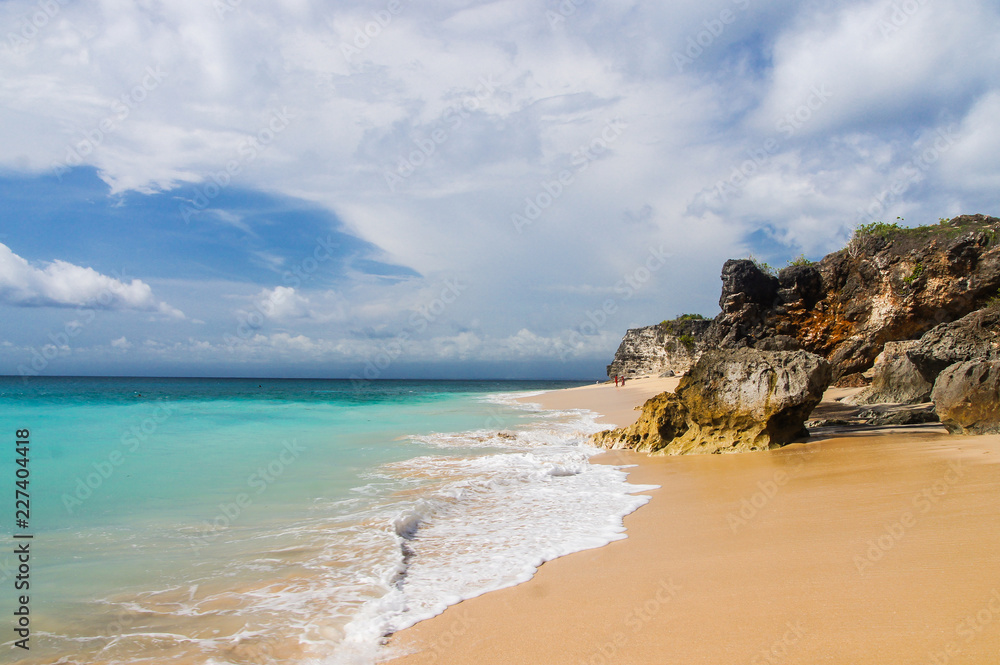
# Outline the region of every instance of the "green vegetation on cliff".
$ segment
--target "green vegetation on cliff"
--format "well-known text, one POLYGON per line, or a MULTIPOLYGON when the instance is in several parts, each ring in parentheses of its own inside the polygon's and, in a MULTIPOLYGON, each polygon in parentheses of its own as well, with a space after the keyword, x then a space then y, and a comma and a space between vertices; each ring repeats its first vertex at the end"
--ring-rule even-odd
MULTIPOLYGON (((973 216, 961 216, 951 219, 940 219, 938 223, 913 227, 904 227, 896 223, 876 222, 861 225, 856 228, 847 248, 852 254, 862 250, 872 251, 884 246, 891 245, 900 253, 920 249, 935 241, 945 243, 953 240, 966 233, 976 231, 984 233, 985 247, 991 247, 997 244, 998 229, 994 221, 978 219, 973 216)), ((903 218, 896 217, 901 222, 903 218)))

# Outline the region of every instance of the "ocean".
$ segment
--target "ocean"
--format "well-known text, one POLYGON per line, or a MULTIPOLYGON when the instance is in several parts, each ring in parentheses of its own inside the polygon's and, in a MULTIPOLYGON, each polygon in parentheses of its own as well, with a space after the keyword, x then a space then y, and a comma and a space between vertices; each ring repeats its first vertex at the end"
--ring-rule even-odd
POLYGON ((40 378, 0 377, 0 438, 7 450, 0 462, 0 482, 6 483, 0 566, 0 612, 4 661, 21 663, 368 664, 390 656, 383 637, 436 614, 455 602, 528 580, 543 561, 624 538, 622 518, 648 500, 620 469, 587 461, 597 450, 585 444, 586 435, 602 429, 587 411, 551 412, 515 402, 514 398, 581 384, 562 382, 284 380, 265 379, 40 378), (29 521, 15 522, 17 430, 29 430, 29 521), (15 615, 22 592, 30 597, 30 652, 16 647, 15 615), (13 543, 31 543, 29 590, 14 592, 19 565, 13 543))

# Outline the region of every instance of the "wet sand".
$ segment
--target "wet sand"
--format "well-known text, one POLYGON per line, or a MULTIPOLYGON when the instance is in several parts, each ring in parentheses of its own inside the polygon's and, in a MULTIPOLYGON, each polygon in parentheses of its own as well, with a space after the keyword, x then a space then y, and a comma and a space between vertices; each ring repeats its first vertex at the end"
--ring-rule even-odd
MULTIPOLYGON (((704 664, 850 663, 854 665, 1000 663, 1000 436, 951 438, 940 428, 917 427, 877 436, 846 436, 791 445, 779 450, 735 455, 653 457, 622 451, 601 456, 606 463, 638 465, 630 472, 630 482, 659 485, 649 503, 624 519, 629 538, 545 563, 528 583, 465 601, 390 638, 400 664, 704 664)), ((623 399, 590 386, 531 398, 548 406, 564 398, 577 400, 575 406, 611 414, 611 422, 625 426, 623 399), (604 411, 594 407, 594 399, 605 401, 604 411)), ((643 398, 638 379, 632 399, 643 398)))

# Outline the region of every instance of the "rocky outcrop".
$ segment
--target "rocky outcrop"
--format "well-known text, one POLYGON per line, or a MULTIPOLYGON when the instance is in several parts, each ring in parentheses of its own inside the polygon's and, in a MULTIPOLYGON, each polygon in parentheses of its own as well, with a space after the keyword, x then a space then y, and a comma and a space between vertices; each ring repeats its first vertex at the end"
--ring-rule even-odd
POLYGON ((926 381, 933 382, 944 369, 958 362, 973 360, 1000 360, 1000 306, 991 306, 967 315, 956 321, 935 327, 920 338, 919 342, 907 351, 907 356, 926 381))
POLYGON ((708 345, 715 348, 735 348, 755 345, 760 340, 771 335, 766 323, 768 313, 778 295, 779 280, 761 270, 753 261, 745 259, 732 259, 725 262, 721 277, 723 285, 719 303, 721 312, 716 318, 707 336, 708 345))
POLYGON ((940 420, 934 409, 934 405, 929 403, 919 404, 880 404, 864 407, 846 405, 841 402, 823 402, 815 409, 806 423, 806 427, 811 431, 820 428, 856 429, 890 426, 922 425, 928 423, 936 423, 940 420))
POLYGON ((1000 433, 1000 361, 965 361, 950 366, 941 372, 934 385, 932 396, 936 411, 942 423, 953 434, 977 434, 1000 433))
POLYGON ((907 355, 907 351, 919 345, 917 340, 898 342, 887 342, 875 362, 873 369, 873 378, 870 385, 857 394, 844 398, 843 402, 856 405, 866 405, 892 403, 903 404, 916 404, 930 401, 932 383, 927 381, 907 355))
POLYGON ((712 321, 704 319, 681 318, 656 325, 628 330, 621 343, 612 362, 607 368, 608 377, 621 376, 632 378, 640 376, 687 372, 704 350, 704 335, 712 321))
POLYGON ((961 216, 934 226, 903 228, 892 225, 876 225, 860 228, 848 247, 814 264, 788 267, 772 276, 749 260, 730 260, 723 266, 721 312, 706 335, 707 348, 765 347, 770 348, 801 348, 827 358, 834 367, 834 379, 870 368, 886 342, 916 339, 935 326, 959 318, 981 307, 1000 287, 1000 219, 982 215, 961 216))
POLYGON ((659 395, 645 402, 639 421, 630 427, 602 432, 591 438, 595 444, 608 448, 627 448, 664 454, 738 452, 778 447, 808 434, 803 423, 818 402, 831 379, 831 367, 823 358, 801 351, 770 352, 753 349, 741 349, 734 352, 712 351, 704 353, 678 385, 676 392, 659 395))

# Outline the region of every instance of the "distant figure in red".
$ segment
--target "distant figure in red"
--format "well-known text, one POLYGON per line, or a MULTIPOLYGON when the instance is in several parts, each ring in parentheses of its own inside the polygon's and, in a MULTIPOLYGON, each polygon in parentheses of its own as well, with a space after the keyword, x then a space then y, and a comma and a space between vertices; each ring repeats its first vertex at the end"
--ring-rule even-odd
POLYGON ((625 383, 625 376, 622 376, 621 379, 621 386, 624 387, 625 383))
POLYGON ((619 384, 619 379, 618 375, 615 375, 614 380, 615 378, 615 384, 617 388, 619 384))

